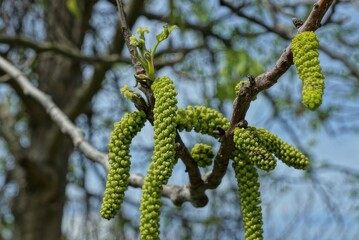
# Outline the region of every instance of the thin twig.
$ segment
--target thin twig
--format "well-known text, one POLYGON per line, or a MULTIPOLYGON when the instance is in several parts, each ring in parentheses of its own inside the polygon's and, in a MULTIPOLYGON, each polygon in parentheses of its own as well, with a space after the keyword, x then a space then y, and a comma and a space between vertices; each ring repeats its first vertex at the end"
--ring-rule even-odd
POLYGON ((44 52, 49 52, 49 51, 57 53, 70 58, 76 59, 80 61, 91 63, 95 63, 114 64, 119 62, 123 62, 130 63, 129 59, 124 58, 118 54, 107 54, 100 56, 86 56, 78 49, 62 43, 53 43, 45 41, 41 42, 37 42, 25 37, 19 36, 10 36, 2 34, 0 36, 0 43, 3 43, 11 45, 17 45, 30 48, 39 53, 44 52))
POLYGON ((120 25, 126 44, 127 47, 130 53, 132 63, 135 68, 135 71, 136 75, 141 74, 145 74, 145 70, 144 69, 137 58, 135 54, 135 47, 130 44, 130 38, 132 35, 127 22, 125 12, 123 7, 122 0, 116 0, 118 9, 118 13, 120 21, 120 25))
MULTIPOLYGON (((116 0, 118 9, 118 13, 120 21, 120 25, 125 42, 130 54, 131 59, 132 63, 135 68, 135 76, 143 75, 147 74, 144 68, 139 61, 135 54, 136 50, 134 46, 130 44, 130 38, 132 35, 128 24, 126 19, 126 15, 123 6, 122 0, 116 0)), ((141 84, 137 84, 137 86, 145 95, 147 99, 150 109, 149 109, 144 112, 151 112, 153 108, 154 104, 154 98, 152 92, 150 88, 150 83, 144 84, 139 83, 141 84)))
POLYGON ((278 35, 284 38, 288 38, 288 33, 282 29, 281 29, 277 26, 272 26, 268 25, 265 21, 262 21, 258 19, 254 16, 251 16, 244 13, 241 9, 236 7, 230 3, 224 0, 220 0, 220 5, 226 6, 228 8, 238 16, 246 19, 262 27, 268 31, 277 33, 278 35))

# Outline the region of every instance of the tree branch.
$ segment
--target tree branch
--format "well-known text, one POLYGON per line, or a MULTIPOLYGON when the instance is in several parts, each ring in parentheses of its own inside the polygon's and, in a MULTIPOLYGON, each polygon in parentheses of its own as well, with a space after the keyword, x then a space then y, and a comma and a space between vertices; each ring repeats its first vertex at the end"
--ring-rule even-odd
MULTIPOLYGON (((232 117, 230 126, 225 135, 221 140, 222 143, 216 156, 212 173, 207 174, 205 177, 206 188, 212 188, 219 185, 226 171, 231 153, 234 150, 233 135, 234 130, 240 121, 245 119, 246 114, 250 106, 251 102, 259 92, 267 89, 274 85, 278 80, 289 68, 293 63, 293 56, 291 50, 291 46, 289 45, 280 57, 274 67, 270 70, 256 77, 254 83, 249 83, 242 87, 240 92, 234 102, 232 117)), ((321 20, 333 1, 334 0, 320 0, 314 4, 312 11, 298 32, 309 31, 315 31, 320 25, 321 20)))
MULTIPOLYGON (((324 15, 320 15, 325 13, 324 8, 329 7, 333 3, 331 12, 330 12, 328 17, 323 24, 324 25, 332 22, 331 18, 335 11, 335 7, 340 3, 345 3, 343 2, 335 1, 327 2, 322 0, 317 2, 318 10, 315 11, 316 5, 311 13, 315 15, 309 17, 305 24, 306 24, 305 28, 299 30, 299 32, 316 30, 320 26, 320 22, 324 15)), ((267 23, 256 18, 248 15, 241 11, 241 8, 236 7, 224 0, 220 0, 220 4, 227 7, 238 16, 242 17, 262 27, 268 31, 275 33, 284 39, 289 40, 291 39, 290 33, 278 28, 269 26, 267 23)), ((322 45, 321 44, 320 49, 333 59, 341 61, 349 70, 353 76, 359 79, 359 69, 352 63, 351 63, 349 59, 342 55, 335 53, 331 50, 322 45)), ((285 65, 286 63, 284 62, 277 65, 285 65)), ((286 59, 290 58, 288 55, 286 59)), ((279 72, 275 73, 279 75, 279 72)))
POLYGON ((284 30, 274 26, 275 27, 273 27, 269 25, 265 22, 258 19, 254 16, 251 16, 244 13, 241 9, 241 8, 236 7, 224 0, 220 0, 220 5, 225 6, 228 8, 238 16, 246 19, 262 27, 268 31, 270 32, 274 32, 276 33, 283 38, 288 38, 288 34, 286 30, 285 32, 284 30))
POLYGON ((206 37, 210 36, 215 38, 223 42, 226 46, 226 47, 231 48, 232 46, 231 40, 227 38, 225 38, 216 33, 212 30, 212 26, 214 25, 214 22, 209 23, 208 26, 200 26, 189 22, 184 19, 184 22, 180 21, 178 18, 178 22, 170 22, 174 19, 171 19, 167 16, 165 17, 148 12, 144 12, 144 14, 143 15, 149 19, 154 20, 162 21, 167 23, 176 24, 185 28, 194 29, 192 30, 198 31, 202 33, 204 37, 206 37))
MULTIPOLYGON (((83 86, 79 88, 72 99, 71 103, 67 105, 64 111, 70 118, 70 119, 74 119, 86 106, 91 100, 95 93, 101 88, 106 72, 110 69, 111 65, 103 63, 96 63, 94 66, 94 72, 90 80, 86 82, 83 86)), ((129 20, 130 25, 133 25, 140 13, 141 9, 143 5, 143 0, 133 0, 128 3, 128 9, 126 9, 128 13, 131 17, 129 20)), ((107 53, 114 52, 120 52, 124 45, 124 42, 121 38, 120 28, 118 28, 112 40, 112 42, 108 48, 107 53)))
POLYGON ((42 42, 37 42, 25 37, 17 36, 12 37, 2 34, 0 36, 0 43, 12 45, 17 45, 30 48, 39 53, 44 52, 49 52, 49 51, 63 55, 70 58, 85 62, 92 63, 96 63, 113 64, 119 62, 123 62, 130 63, 129 59, 124 58, 118 54, 107 54, 100 56, 87 56, 83 54, 80 50, 65 44, 59 43, 51 43, 46 41, 42 42))
POLYGON ((0 68, 12 77, 14 80, 20 87, 25 95, 30 97, 37 101, 44 108, 47 113, 51 118, 60 128, 61 132, 71 137, 72 140, 75 147, 79 148, 85 155, 87 157, 99 163, 107 169, 108 169, 108 163, 106 154, 101 153, 92 147, 84 138, 82 131, 73 124, 69 119, 55 104, 48 96, 36 88, 32 86, 29 80, 14 66, 9 62, 2 57, 0 57, 0 68))
POLYGON ((130 38, 132 35, 127 22, 124 9, 123 7, 122 0, 116 0, 118 9, 118 13, 120 21, 120 28, 121 26, 123 36, 127 47, 130 53, 132 63, 135 68, 135 71, 136 75, 139 74, 145 74, 145 70, 144 69, 135 55, 135 47, 130 44, 130 38))

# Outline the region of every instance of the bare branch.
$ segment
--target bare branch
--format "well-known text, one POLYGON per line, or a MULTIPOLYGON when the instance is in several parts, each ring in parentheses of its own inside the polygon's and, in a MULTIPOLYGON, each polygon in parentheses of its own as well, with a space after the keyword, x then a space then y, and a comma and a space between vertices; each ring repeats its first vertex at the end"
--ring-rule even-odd
POLYGON ((85 155, 87 157, 99 163, 105 167, 105 169, 108 169, 108 163, 106 154, 101 153, 92 147, 90 143, 85 140, 81 129, 77 128, 61 110, 55 104, 49 97, 39 90, 31 85, 30 81, 14 66, 12 64, 2 57, 0 57, 0 68, 12 77, 21 88, 24 94, 31 97, 43 106, 46 111, 51 118, 60 128, 61 132, 71 137, 72 140, 75 147, 79 148, 85 155))
POLYGON ((0 79, 0 83, 6 82, 10 80, 12 78, 7 74, 5 74, 1 76, 0 79))
POLYGON ((51 51, 65 56, 71 58, 81 61, 91 63, 99 63, 112 64, 120 62, 130 63, 129 59, 124 58, 118 54, 107 54, 100 56, 87 56, 83 54, 80 50, 65 44, 59 43, 51 43, 46 41, 42 42, 37 42, 25 37, 18 36, 14 36, 14 37, 1 34, 0 37, 0 43, 3 43, 11 45, 17 45, 30 48, 39 53, 43 52, 47 52, 51 51))
POLYGON ((283 38, 287 39, 288 38, 288 34, 286 30, 281 29, 277 26, 271 26, 266 23, 265 22, 258 19, 254 16, 251 16, 244 13, 241 9, 236 7, 224 0, 220 0, 220 5, 226 6, 228 8, 238 16, 246 19, 262 27, 268 31, 270 32, 274 32, 276 33, 283 38))

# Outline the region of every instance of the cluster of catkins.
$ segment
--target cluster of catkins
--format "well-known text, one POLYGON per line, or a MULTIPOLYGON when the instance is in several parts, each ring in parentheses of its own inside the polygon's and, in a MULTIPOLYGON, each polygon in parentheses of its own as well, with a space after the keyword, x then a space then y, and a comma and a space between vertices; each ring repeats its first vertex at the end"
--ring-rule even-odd
MULTIPOLYGON (((159 239, 159 228, 162 188, 168 181, 171 176, 174 165, 177 161, 175 147, 176 129, 189 131, 193 130, 200 133, 216 136, 216 129, 219 127, 225 130, 229 128, 229 121, 221 114, 215 110, 207 107, 199 106, 189 106, 185 109, 177 108, 177 94, 173 83, 171 79, 167 77, 162 77, 155 80, 151 86, 155 100, 153 112, 154 116, 154 150, 151 163, 146 176, 144 182, 140 207, 141 212, 140 223, 140 231, 141 239, 159 239)), ((141 129, 146 121, 146 117, 145 113, 141 111, 125 115, 119 122, 114 124, 114 129, 110 137, 109 149, 110 167, 107 179, 106 188, 100 213, 104 218, 109 219, 113 218, 117 213, 123 200, 125 189, 126 191, 130 167, 130 155, 129 150, 130 144, 133 138, 141 129)), ((192 152, 192 156, 198 166, 203 167, 210 165, 214 156, 213 151, 211 146, 203 143, 194 145, 192 152)), ((128 99, 132 100, 135 93, 126 86, 120 90, 128 99)))
MULTIPOLYGON (((141 239, 159 239, 161 198, 163 185, 167 184, 177 160, 175 139, 177 130, 193 131, 219 138, 229 127, 230 123, 222 114, 215 110, 204 106, 188 106, 184 109, 177 107, 176 91, 172 80, 167 77, 162 77, 155 80, 151 86, 155 100, 153 112, 154 124, 154 150, 152 158, 142 189, 140 227, 141 239)), ((234 145, 234 150, 231 156, 239 190, 246 240, 258 240, 263 239, 261 204, 257 168, 266 171, 275 169, 277 158, 289 166, 299 169, 306 169, 309 164, 309 159, 299 151, 289 144, 283 141, 276 135, 264 129, 241 125, 235 128, 233 137, 234 145)), ((132 140, 145 124, 146 114, 141 111, 125 115, 119 122, 115 123, 108 147, 109 151, 110 167, 107 179, 106 188, 100 213, 104 218, 109 219, 114 218, 120 208, 128 182, 130 167, 130 144, 132 140)), ((324 87, 324 83, 318 58, 318 40, 313 32, 304 32, 297 35, 292 44, 293 55, 298 74, 303 82, 303 103, 308 109, 315 110, 321 104, 324 87)), ((213 149, 210 145, 199 143, 192 148, 191 155, 199 167, 205 167, 211 164, 214 157, 213 149)), ((131 100, 135 97, 135 93, 126 86, 120 91, 131 100)), ((240 83, 238 88, 244 85, 240 83)))
MULTIPOLYGON (((154 115, 154 150, 151 163, 144 181, 140 208, 141 212, 140 223, 140 231, 141 239, 159 239, 161 198, 163 184, 167 184, 176 161, 175 143, 176 129, 189 131, 193 130, 200 133, 218 137, 217 128, 228 130, 229 122, 222 114, 215 110, 204 106, 189 106, 184 109, 176 107, 176 92, 172 81, 167 76, 155 80, 151 87, 155 98, 154 115)), ((232 155, 234 169, 236 174, 241 202, 246 239, 263 239, 262 220, 260 202, 259 181, 256 167, 266 171, 274 170, 276 164, 276 157, 288 165, 296 168, 303 169, 307 167, 309 163, 308 159, 299 151, 272 133, 264 129, 258 129, 254 127, 247 127, 243 128, 237 127, 234 132, 235 150, 232 155)), ((109 148, 110 166, 101 212, 102 216, 107 219, 113 218, 120 208, 127 185, 129 175, 130 161, 129 146, 132 139, 144 125, 147 116, 142 112, 135 112, 130 114, 126 114, 120 122, 116 123, 110 138, 109 148)), ((214 154, 211 145, 200 143, 193 146, 191 153, 194 160, 199 167, 205 167, 211 164, 214 154)), ((126 86, 122 91, 124 95, 131 99, 132 94, 126 86)))
POLYGON ((214 109, 208 107, 202 106, 192 106, 188 105, 185 109, 179 108, 177 116, 177 126, 180 131, 186 130, 187 131, 191 131, 193 130, 199 133, 205 134, 216 137, 216 131, 219 126, 221 128, 226 131, 229 127, 229 122, 227 118, 226 118, 220 113, 214 109))
POLYGON ((309 161, 307 157, 291 145, 283 141, 276 135, 267 130, 253 127, 247 127, 243 128, 237 127, 234 132, 234 136, 235 150, 232 155, 233 161, 232 165, 237 179, 241 203, 241 208, 243 216, 245 235, 245 240, 254 240, 263 239, 262 218, 261 208, 259 205, 261 202, 260 198, 258 174, 255 167, 267 171, 273 170, 276 165, 276 161, 275 157, 283 162, 287 165, 299 169, 304 169, 308 167, 309 161))

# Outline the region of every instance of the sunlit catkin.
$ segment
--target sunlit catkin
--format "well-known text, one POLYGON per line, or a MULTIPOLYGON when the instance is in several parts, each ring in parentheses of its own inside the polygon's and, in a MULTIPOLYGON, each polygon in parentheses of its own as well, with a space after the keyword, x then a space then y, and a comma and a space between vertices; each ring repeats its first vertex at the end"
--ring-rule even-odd
POLYGON ((141 213, 140 222, 140 234, 142 240, 153 239, 159 239, 160 229, 160 223, 159 225, 160 218, 161 196, 162 186, 167 183, 172 173, 173 168, 176 162, 175 152, 176 122, 177 101, 176 96, 177 95, 172 80, 167 77, 162 77, 155 80, 152 86, 152 88, 155 100, 154 111, 154 150, 151 163, 149 169, 145 178, 142 190, 142 195, 140 209, 141 213))
POLYGON ((229 122, 227 118, 224 117, 221 113, 214 109, 208 107, 202 106, 188 106, 184 109, 180 108, 179 107, 177 117, 177 123, 179 131, 183 131, 184 130, 189 131, 194 130, 199 133, 206 134, 213 136, 215 136, 215 131, 217 127, 221 127, 222 129, 227 130, 229 126, 229 122))
POLYGON ((288 143, 287 143, 282 140, 276 135, 265 129, 259 128, 257 132, 262 142, 270 152, 274 153, 276 157, 287 165, 294 168, 299 169, 304 169, 308 168, 309 164, 309 159, 300 151, 288 143))
POLYGON ((256 168, 253 165, 253 163, 237 150, 234 152, 233 163, 232 165, 234 170, 237 181, 240 198, 242 215, 243 215, 243 220, 246 240, 263 240, 263 229, 262 212, 260 204, 261 203, 259 187, 260 187, 259 178, 256 168))
POLYGON ((211 145, 200 143, 196 144, 195 144, 191 151, 192 156, 195 161, 199 167, 205 167, 210 165, 214 156, 213 150, 211 145))
POLYGON ((130 145, 133 138, 141 129, 144 125, 146 118, 145 112, 140 112, 126 113, 122 119, 114 124, 114 129, 111 133, 110 137, 110 141, 108 145, 109 155, 109 162, 110 166, 107 178, 106 189, 104 193, 103 201, 100 212, 103 218, 110 219, 114 217, 119 210, 124 197, 124 193, 127 188, 130 168, 130 145))
POLYGON ((307 31, 298 34, 292 41, 291 45, 293 56, 293 60, 297 70, 299 76, 303 83, 302 90, 302 101, 304 106, 311 110, 315 110, 321 105, 322 101, 322 97, 324 90, 324 77, 321 72, 321 68, 318 56, 319 56, 319 41, 315 33, 311 31, 307 31))
POLYGON ((257 129, 254 127, 249 127, 245 128, 236 128, 234 132, 234 142, 237 149, 247 156, 248 159, 259 168, 266 171, 269 171, 274 169, 276 165, 276 161, 274 157, 271 152, 267 150, 265 146, 262 144, 260 139, 257 133, 257 129))

